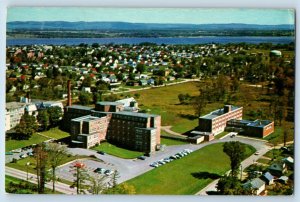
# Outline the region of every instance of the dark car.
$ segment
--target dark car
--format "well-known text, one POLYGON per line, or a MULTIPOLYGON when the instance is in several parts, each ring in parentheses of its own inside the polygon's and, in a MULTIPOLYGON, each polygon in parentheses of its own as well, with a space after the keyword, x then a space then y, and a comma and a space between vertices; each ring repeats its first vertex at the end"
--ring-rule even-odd
POLYGON ((105 155, 105 152, 103 151, 97 151, 98 154, 105 155))
POLYGON ((146 158, 145 156, 139 156, 138 159, 143 160, 147 159, 146 158))

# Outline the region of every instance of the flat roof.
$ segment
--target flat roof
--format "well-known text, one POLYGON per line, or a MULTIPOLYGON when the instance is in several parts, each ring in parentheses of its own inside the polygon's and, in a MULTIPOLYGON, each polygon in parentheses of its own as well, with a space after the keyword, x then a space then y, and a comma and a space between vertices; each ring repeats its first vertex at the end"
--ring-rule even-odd
POLYGON ((6 103, 6 109, 13 109, 25 107, 26 104, 25 103, 17 102, 10 102, 6 103))
POLYGON ((123 115, 132 116, 145 118, 154 117, 156 117, 160 115, 151 114, 143 113, 134 112, 126 111, 123 111, 119 112, 112 113, 113 115, 116 114, 123 115))
POLYGON ((87 116, 84 116, 72 119, 71 121, 82 121, 87 122, 97 119, 99 119, 99 117, 89 115, 85 115, 87 116))
MULTIPOLYGON (((219 108, 221 109, 218 109, 209 113, 210 114, 205 115, 199 118, 206 119, 213 119, 226 113, 224 113, 224 108, 219 108)), ((234 111, 240 108, 242 107, 240 107, 231 105, 231 111, 234 111)))
POLYGON ((98 102, 95 104, 100 105, 113 105, 114 106, 123 105, 123 103, 117 102, 101 101, 103 102, 98 102))
POLYGON ((69 108, 73 109, 88 110, 92 110, 93 108, 94 107, 90 107, 79 105, 73 105, 65 107, 68 108, 69 110, 69 108))

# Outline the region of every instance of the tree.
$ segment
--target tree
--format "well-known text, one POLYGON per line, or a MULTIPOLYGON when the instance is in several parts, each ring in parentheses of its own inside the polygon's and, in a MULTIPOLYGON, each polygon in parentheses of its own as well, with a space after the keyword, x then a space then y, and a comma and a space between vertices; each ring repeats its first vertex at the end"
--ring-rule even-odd
POLYGON ((55 143, 51 143, 47 144, 46 150, 48 154, 47 159, 50 166, 52 170, 52 179, 53 187, 52 192, 55 192, 56 172, 55 173, 57 166, 59 166, 64 160, 67 156, 68 154, 68 150, 66 146, 55 143))
POLYGON ((142 73, 146 71, 146 66, 143 64, 140 63, 136 65, 138 66, 136 67, 137 71, 138 72, 142 73))
POLYGON ((220 178, 220 180, 218 181, 217 188, 218 192, 222 195, 240 195, 242 189, 240 181, 236 178, 238 177, 228 176, 227 176, 220 178))
POLYGON ((223 148, 223 152, 227 154, 229 156, 231 163, 231 176, 234 177, 237 175, 239 167, 245 155, 245 145, 237 141, 230 141, 232 142, 228 142, 224 143, 223 148))
POLYGON ((92 175, 88 174, 88 178, 86 179, 90 182, 89 184, 91 185, 89 185, 91 189, 93 195, 94 194, 99 194, 103 192, 107 187, 107 183, 104 181, 108 178, 104 175, 92 175))
POLYGON ((104 194, 129 194, 133 195, 131 194, 136 194, 136 191, 134 186, 132 185, 130 185, 126 183, 122 183, 122 184, 116 186, 116 187, 105 190, 104 194))
POLYGON ((42 144, 39 144, 34 148, 34 152, 36 163, 37 180, 38 184, 38 193, 43 194, 45 190, 46 176, 46 171, 47 157, 47 153, 45 149, 45 145, 43 142, 42 144))
POLYGON ((43 131, 47 130, 50 124, 50 121, 49 116, 47 110, 40 110, 37 117, 37 120, 39 124, 42 131, 43 131))
POLYGON ((73 166, 71 167, 72 169, 73 175, 75 178, 74 182, 72 186, 76 186, 77 190, 77 194, 81 194, 83 185, 87 179, 87 173, 85 168, 85 164, 84 164, 80 162, 75 162, 73 166))
POLYGON ((92 99, 92 95, 90 93, 86 92, 82 92, 80 93, 78 98, 81 105, 86 105, 90 104, 92 99))
POLYGON ((55 127, 56 126, 57 126, 59 122, 62 118, 63 114, 62 113, 62 109, 60 107, 56 106, 52 107, 50 107, 47 109, 47 113, 48 113, 51 126, 55 127))
POLYGON ((35 117, 30 115, 26 113, 21 117, 20 123, 15 127, 15 130, 18 135, 19 133, 19 139, 29 139, 33 133, 35 133, 38 128, 37 122, 35 117))

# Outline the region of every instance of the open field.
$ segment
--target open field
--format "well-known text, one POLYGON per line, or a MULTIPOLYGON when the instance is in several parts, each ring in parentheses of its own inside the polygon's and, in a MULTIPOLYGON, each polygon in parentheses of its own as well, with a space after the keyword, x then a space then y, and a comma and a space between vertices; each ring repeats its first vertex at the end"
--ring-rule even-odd
POLYGON ((33 134, 28 140, 10 140, 6 141, 6 145, 5 143, 6 148, 5 149, 6 151, 10 151, 16 149, 25 147, 31 145, 40 143, 49 139, 50 138, 47 138, 37 134, 33 134))
MULTIPOLYGON (((227 155, 223 151, 223 143, 218 143, 216 144, 210 145, 196 151, 185 157, 154 169, 142 175, 127 181, 128 184, 135 186, 137 194, 160 194, 165 195, 169 194, 176 195, 181 194, 185 195, 190 194, 194 194, 206 186, 215 179, 221 176, 230 169, 230 161, 227 155)), ((247 146, 247 150, 246 151, 248 157, 255 152, 254 147, 247 146)))
POLYGON ((119 147, 116 146, 107 142, 103 142, 98 146, 91 148, 94 150, 98 151, 102 151, 111 155, 126 159, 130 159, 137 158, 137 157, 142 155, 145 153, 136 151, 129 150, 119 147))
POLYGON ((59 139, 66 138, 64 137, 68 137, 71 135, 68 133, 63 131, 56 127, 57 128, 51 128, 51 129, 47 131, 41 132, 41 134, 47 136, 58 140, 59 139))
MULTIPOLYGON (((198 96, 198 86, 204 84, 199 82, 188 82, 181 84, 150 89, 137 92, 140 95, 137 100, 141 109, 146 111, 149 113, 158 114, 162 116, 162 126, 172 126, 171 130, 180 133, 184 133, 195 128, 198 124, 198 119, 195 115, 193 107, 191 104, 180 104, 178 97, 180 93, 184 94, 188 93, 192 96, 198 96)), ((238 106, 243 106, 243 119, 253 120, 260 119, 268 119, 272 120, 272 117, 269 113, 270 100, 272 99, 272 95, 268 94, 266 89, 261 87, 251 86, 246 82, 242 82, 239 87, 238 91, 230 94, 232 98, 229 103, 238 106), (261 114, 257 113, 261 110, 261 114)), ((218 102, 207 103, 202 114, 206 114, 212 111, 223 107, 225 103, 223 100, 218 102)), ((272 140, 279 143, 283 142, 283 138, 282 127, 275 125, 275 133, 269 136, 266 140, 274 139, 272 140)), ((285 123, 289 130, 289 134, 288 141, 293 140, 293 122, 285 122, 285 123)), ((133 96, 136 92, 132 92, 129 96, 133 96)))

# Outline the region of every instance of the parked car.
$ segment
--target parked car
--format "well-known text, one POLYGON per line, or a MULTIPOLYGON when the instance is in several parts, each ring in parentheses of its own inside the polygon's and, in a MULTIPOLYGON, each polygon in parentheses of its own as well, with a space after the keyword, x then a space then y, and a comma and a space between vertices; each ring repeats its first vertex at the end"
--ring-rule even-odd
POLYGON ((136 157, 141 160, 145 160, 147 158, 144 156, 138 156, 140 157, 136 157))
POLYGON ((104 174, 106 170, 107 169, 101 168, 99 168, 99 167, 94 170, 95 173, 104 174))
POLYGON ((28 152, 27 155, 29 156, 33 156, 33 153, 32 152, 28 152))
POLYGON ((104 155, 107 154, 103 151, 97 151, 98 154, 104 155))
POLYGON ((5 152, 5 155, 13 155, 13 152, 5 152))
POLYGON ((108 176, 114 173, 113 172, 112 170, 107 170, 103 172, 105 173, 103 174, 106 174, 108 176))
POLYGON ((259 155, 260 154, 257 150, 257 152, 255 152, 255 155, 259 155))
POLYGON ((20 158, 25 158, 29 155, 25 154, 22 154, 21 153, 20 158))

